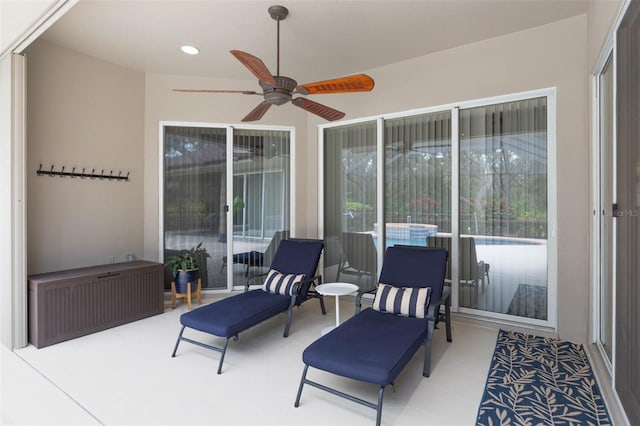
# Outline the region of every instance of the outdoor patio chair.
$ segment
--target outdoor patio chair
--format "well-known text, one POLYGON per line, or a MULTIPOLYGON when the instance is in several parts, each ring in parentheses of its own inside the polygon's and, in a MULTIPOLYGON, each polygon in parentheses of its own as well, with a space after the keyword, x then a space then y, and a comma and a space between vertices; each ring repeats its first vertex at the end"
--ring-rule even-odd
MULTIPOLYGON (((476 285, 479 283, 484 286, 485 283, 490 284, 489 274, 490 264, 483 261, 478 261, 477 256, 475 238, 470 236, 460 236, 460 257, 459 280, 461 284, 476 285)), ((451 254, 451 236, 431 236, 426 238, 427 247, 440 247, 445 248, 451 254)), ((448 258, 447 271, 445 281, 451 283, 451 258, 448 258)))
POLYGON ((377 273, 377 251, 372 235, 368 233, 347 232, 343 232, 341 244, 343 256, 339 265, 336 280, 338 282, 341 274, 355 275, 357 278, 357 284, 362 290, 369 290, 375 287, 375 277, 377 273), (363 277, 370 278, 370 282, 362 282, 363 277), (367 285, 372 288, 367 289, 367 285))
POLYGON ((337 235, 325 235, 324 241, 325 247, 323 257, 323 263, 325 272, 326 274, 328 269, 333 267, 336 271, 336 277, 335 281, 337 281, 340 273, 339 268, 343 262, 344 256, 342 245, 341 237, 337 235))
MULTIPOLYGON (((285 311, 287 315, 283 336, 287 338, 291 324, 294 306, 299 306, 311 297, 311 287, 321 283, 321 276, 315 274, 323 247, 323 242, 319 240, 281 240, 262 288, 249 290, 199 308, 181 315, 180 320, 182 326, 172 354, 174 358, 179 345, 183 341, 222 353, 217 371, 220 375, 229 340, 237 341, 240 333, 285 311), (206 344, 183 336, 186 327, 224 338, 224 344, 222 348, 206 344)), ((319 294, 322 311, 325 312, 323 300, 319 294)))
MULTIPOLYGON (((294 406, 298 408, 304 384, 309 385, 376 410, 376 424, 380 425, 384 390, 387 385, 392 384, 420 347, 424 344, 423 376, 429 377, 431 368, 431 340, 440 307, 448 252, 443 248, 404 247, 389 247, 386 252, 373 307, 365 309, 307 347, 302 354, 304 368, 294 406), (373 403, 306 378, 310 366, 336 375, 379 386, 377 403, 373 403)), ((450 342, 451 332, 448 318, 447 337, 450 342)))
MULTIPOLYGON (((276 231, 268 246, 264 252, 256 251, 251 251, 234 254, 232 258, 234 264, 240 264, 245 265, 245 276, 249 275, 250 268, 255 267, 269 267, 279 244, 283 239, 289 238, 289 231, 276 231)), ((227 266, 227 256, 223 256, 222 261, 222 265, 220 269, 221 274, 225 266, 227 266)))

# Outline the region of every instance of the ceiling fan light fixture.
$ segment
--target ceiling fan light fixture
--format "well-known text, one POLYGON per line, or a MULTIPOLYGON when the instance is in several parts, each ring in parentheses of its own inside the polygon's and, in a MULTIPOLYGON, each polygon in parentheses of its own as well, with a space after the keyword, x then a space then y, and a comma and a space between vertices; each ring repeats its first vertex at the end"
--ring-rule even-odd
POLYGON ((180 47, 180 50, 184 53, 190 55, 195 55, 199 54, 200 50, 197 47, 189 45, 184 45, 180 47))

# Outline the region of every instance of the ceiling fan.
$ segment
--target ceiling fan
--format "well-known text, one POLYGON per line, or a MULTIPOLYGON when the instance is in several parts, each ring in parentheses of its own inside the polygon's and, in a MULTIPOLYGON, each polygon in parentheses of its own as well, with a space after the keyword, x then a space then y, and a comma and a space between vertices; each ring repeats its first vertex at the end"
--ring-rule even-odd
POLYGON ((277 22, 277 69, 276 76, 272 74, 261 59, 248 53, 236 49, 229 52, 257 77, 263 92, 235 90, 181 89, 173 89, 173 91, 195 93, 239 93, 247 95, 262 95, 265 99, 247 115, 242 120, 243 122, 256 121, 260 119, 272 105, 280 105, 290 102, 294 105, 330 121, 338 120, 344 117, 345 113, 303 97, 293 97, 293 95, 308 95, 371 91, 375 85, 372 78, 365 74, 359 74, 322 81, 298 85, 294 79, 280 75, 280 21, 285 19, 288 14, 288 9, 283 6, 275 5, 268 8, 269 15, 277 22))

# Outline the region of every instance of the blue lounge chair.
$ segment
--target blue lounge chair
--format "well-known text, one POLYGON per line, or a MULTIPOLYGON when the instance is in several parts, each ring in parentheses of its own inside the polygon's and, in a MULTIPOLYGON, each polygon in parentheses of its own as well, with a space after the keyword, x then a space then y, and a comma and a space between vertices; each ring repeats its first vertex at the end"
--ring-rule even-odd
MULTIPOLYGON (((380 425, 384 388, 393 382, 420 347, 424 344, 423 376, 428 377, 430 373, 431 351, 431 339, 439 312, 439 306, 443 301, 442 296, 448 252, 441 248, 413 247, 402 246, 387 249, 373 306, 358 313, 331 332, 320 338, 305 349, 302 356, 305 365, 294 406, 299 406, 303 386, 307 384, 365 406, 375 409, 377 413, 376 424, 380 425), (356 380, 379 385, 378 402, 373 403, 307 379, 307 372, 310 367, 356 380), (428 301, 425 307, 425 293, 428 293, 428 301)), ((447 323, 447 337, 450 342, 450 327, 447 323)))
POLYGON ((322 298, 310 288, 316 283, 321 284, 321 275, 315 275, 324 243, 319 240, 282 240, 274 256, 269 273, 265 282, 265 288, 250 290, 244 292, 207 305, 181 315, 180 320, 182 326, 172 354, 174 358, 181 340, 209 349, 221 352, 217 374, 220 374, 228 344, 231 339, 237 340, 239 333, 283 312, 287 312, 287 318, 283 336, 288 337, 294 306, 298 306, 311 297, 319 297, 323 313, 325 312, 322 298), (220 348, 190 339, 183 336, 185 328, 190 328, 217 336, 225 338, 224 346, 220 348))

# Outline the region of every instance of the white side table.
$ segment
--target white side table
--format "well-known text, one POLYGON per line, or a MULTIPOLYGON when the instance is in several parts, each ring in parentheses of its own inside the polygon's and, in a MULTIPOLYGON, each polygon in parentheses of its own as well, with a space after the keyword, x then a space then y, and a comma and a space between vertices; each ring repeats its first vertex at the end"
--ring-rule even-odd
POLYGON ((324 328, 321 332, 323 336, 335 328, 339 326, 340 322, 339 313, 340 309, 339 304, 339 296, 348 295, 356 292, 360 288, 356 285, 350 283, 336 282, 334 283, 327 283, 316 286, 316 291, 322 295, 331 296, 335 296, 336 312, 336 325, 324 328))

